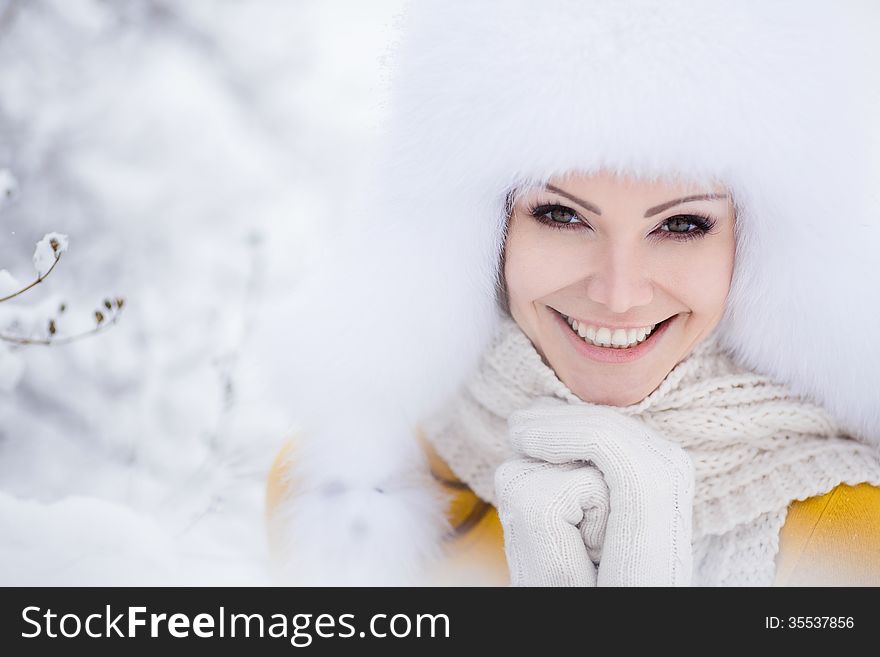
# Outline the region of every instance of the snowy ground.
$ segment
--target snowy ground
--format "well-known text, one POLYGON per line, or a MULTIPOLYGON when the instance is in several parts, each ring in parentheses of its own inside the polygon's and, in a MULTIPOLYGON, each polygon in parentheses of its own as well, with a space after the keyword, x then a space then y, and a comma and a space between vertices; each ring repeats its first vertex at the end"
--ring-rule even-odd
POLYGON ((284 316, 285 298, 310 247, 346 221, 333 203, 353 185, 373 138, 383 81, 381 63, 402 1, 250 0, 246 2, 147 0, 0 0, 0 187, 11 192, 0 204, 0 295, 37 277, 31 257, 40 238, 54 230, 69 237, 69 247, 50 276, 25 294, 0 304, 0 334, 45 335, 48 319, 56 319, 56 339, 90 329, 104 298, 126 300, 119 321, 98 333, 66 344, 17 346, 0 340, 0 585, 269 584, 262 506, 267 470, 292 421, 284 402, 283 345, 257 339, 261 325, 284 316))

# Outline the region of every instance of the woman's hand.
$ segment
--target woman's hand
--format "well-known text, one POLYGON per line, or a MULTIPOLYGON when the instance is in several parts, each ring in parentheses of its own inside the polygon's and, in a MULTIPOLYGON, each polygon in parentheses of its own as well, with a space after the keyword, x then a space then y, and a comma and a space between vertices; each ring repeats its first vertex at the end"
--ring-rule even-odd
POLYGON ((606 406, 569 404, 552 398, 541 398, 528 408, 511 414, 509 421, 511 445, 524 456, 501 464, 495 476, 497 506, 505 535, 505 548, 513 586, 690 586, 692 571, 692 516, 694 477, 692 460, 680 446, 659 435, 641 421, 606 406))
POLYGON ((608 509, 608 490, 601 473, 596 468, 578 463, 554 464, 526 457, 506 461, 495 472, 495 483, 498 511, 504 532, 504 544, 512 586, 597 586, 597 569, 595 564, 600 558, 608 509))

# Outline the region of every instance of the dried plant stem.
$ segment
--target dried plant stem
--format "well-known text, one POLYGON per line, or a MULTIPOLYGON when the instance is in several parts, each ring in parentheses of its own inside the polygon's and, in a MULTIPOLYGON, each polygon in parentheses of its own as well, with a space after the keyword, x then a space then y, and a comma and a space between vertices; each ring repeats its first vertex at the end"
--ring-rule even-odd
POLYGON ((20 295, 41 282, 50 274, 57 264, 61 257, 61 253, 56 253, 54 262, 51 267, 42 275, 25 287, 10 295, 2 298, 0 298, 0 303, 8 300, 20 295))
POLYGON ((0 334, 0 340, 22 345, 46 345, 65 344, 100 332, 111 325, 116 323, 122 313, 121 311, 112 315, 108 321, 101 323, 91 330, 70 336, 46 339, 17 337, 0 334))

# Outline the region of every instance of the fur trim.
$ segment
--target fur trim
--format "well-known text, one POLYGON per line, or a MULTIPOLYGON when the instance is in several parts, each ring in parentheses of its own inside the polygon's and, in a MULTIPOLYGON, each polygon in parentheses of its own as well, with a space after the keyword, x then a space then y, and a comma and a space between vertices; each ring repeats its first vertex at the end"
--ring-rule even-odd
POLYGON ((289 393, 309 447, 308 476, 317 485, 338 480, 366 493, 343 504, 315 495, 299 500, 300 548, 310 559, 326 555, 324 574, 354 572, 341 564, 354 554, 371 568, 403 550, 406 568, 425 554, 440 528, 419 515, 439 519, 438 508, 410 488, 399 501, 380 501, 367 491, 380 479, 425 468, 414 439, 416 423, 451 394, 475 364, 499 323, 495 295, 504 228, 504 201, 511 186, 540 183, 565 171, 604 168, 646 177, 677 176, 700 181, 723 179, 733 192, 738 212, 736 265, 727 310, 720 326, 721 341, 745 367, 772 377, 821 403, 854 434, 880 445, 880 341, 870 338, 880 319, 880 279, 873 264, 880 252, 880 103, 875 62, 880 61, 880 10, 870 1, 670 0, 551 0, 457 1, 417 0, 405 17, 380 161, 368 193, 357 200, 345 235, 312 264, 296 292, 299 316, 293 348, 284 357, 293 378, 289 393), (364 555, 348 531, 355 518, 374 522, 371 536, 386 535, 364 555))

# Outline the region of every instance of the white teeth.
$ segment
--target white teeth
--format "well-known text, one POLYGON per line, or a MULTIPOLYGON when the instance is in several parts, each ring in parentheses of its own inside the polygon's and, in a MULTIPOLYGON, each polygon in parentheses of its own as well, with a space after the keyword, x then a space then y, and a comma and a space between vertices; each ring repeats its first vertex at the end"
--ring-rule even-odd
POLYGON ((622 347, 628 345, 628 340, 627 331, 623 329, 616 329, 612 334, 611 338, 611 342, 613 346, 620 346, 622 347))
POLYGON ((595 345, 614 348, 628 348, 640 343, 648 337, 657 325, 628 329, 612 329, 605 327, 598 327, 579 322, 566 316, 567 321, 572 328, 582 339, 595 345))

